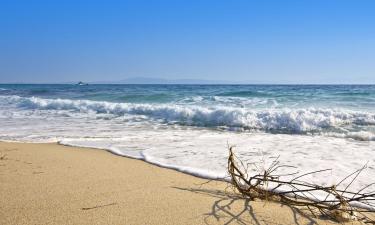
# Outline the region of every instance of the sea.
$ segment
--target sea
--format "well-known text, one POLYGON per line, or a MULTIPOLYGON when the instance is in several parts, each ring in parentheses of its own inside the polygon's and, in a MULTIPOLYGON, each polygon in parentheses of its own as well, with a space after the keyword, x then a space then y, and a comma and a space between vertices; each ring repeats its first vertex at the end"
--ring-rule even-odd
MULTIPOLYGON (((197 176, 213 179, 228 179, 227 169, 228 147, 233 145, 234 153, 247 165, 258 165, 248 169, 255 173, 264 171, 276 158, 283 166, 278 173, 289 177, 296 172, 300 174, 317 170, 330 169, 322 173, 314 174, 304 177, 309 182, 324 185, 331 185, 336 183, 358 169, 366 167, 348 189, 359 190, 375 180, 375 85, 129 85, 119 85, 23 84, 0 84, 0 140, 7 141, 42 143, 57 142, 64 145, 87 147, 106 150, 117 155, 143 160, 147 162, 197 176)), ((350 178, 341 185, 349 184, 350 178)))

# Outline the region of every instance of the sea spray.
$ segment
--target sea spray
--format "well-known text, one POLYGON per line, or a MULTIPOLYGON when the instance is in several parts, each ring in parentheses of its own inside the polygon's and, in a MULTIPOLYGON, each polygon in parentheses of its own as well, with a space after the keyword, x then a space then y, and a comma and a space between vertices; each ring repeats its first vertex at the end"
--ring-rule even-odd
MULTIPOLYGON (((277 109, 260 109, 242 108, 215 106, 208 107, 187 105, 169 104, 146 104, 124 103, 117 103, 101 101, 58 99, 49 99, 34 97, 2 96, 0 98, 3 103, 15 105, 19 108, 27 110, 66 110, 81 113, 86 113, 109 114, 116 116, 133 115, 142 115, 168 123, 202 127, 217 127, 221 126, 243 128, 248 131, 252 129, 280 133, 303 134, 309 132, 316 132, 331 128, 342 127, 346 127, 354 125, 375 125, 375 113, 338 109, 321 109, 313 108, 291 109, 287 108, 277 109)), ((357 137, 353 135, 347 135, 347 137, 357 137)))

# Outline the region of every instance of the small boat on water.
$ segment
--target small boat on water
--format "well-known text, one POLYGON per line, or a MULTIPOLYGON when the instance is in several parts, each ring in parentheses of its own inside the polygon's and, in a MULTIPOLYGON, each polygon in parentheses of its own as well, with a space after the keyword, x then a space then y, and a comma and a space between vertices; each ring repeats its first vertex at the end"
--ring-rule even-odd
POLYGON ((76 85, 81 86, 85 86, 89 84, 87 83, 85 83, 81 81, 79 81, 76 85))

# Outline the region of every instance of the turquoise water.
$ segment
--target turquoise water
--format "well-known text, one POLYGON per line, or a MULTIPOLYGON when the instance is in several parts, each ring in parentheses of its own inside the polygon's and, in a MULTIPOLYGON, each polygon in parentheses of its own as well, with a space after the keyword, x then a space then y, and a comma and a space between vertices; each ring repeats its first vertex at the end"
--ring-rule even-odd
POLYGON ((246 106, 254 100, 252 106, 261 107, 304 107, 308 106, 315 107, 324 106, 352 108, 358 108, 366 110, 374 110, 375 104, 375 85, 90 85, 86 86, 66 85, 8 85, 0 84, 0 95, 16 95, 24 97, 36 96, 37 97, 70 99, 74 100, 79 99, 99 101, 134 103, 164 103, 189 104, 189 103, 201 105, 206 104, 224 104, 236 106, 246 106))
POLYGON ((115 116, 134 115, 146 116, 151 121, 166 124, 176 124, 190 126, 241 131, 258 130, 274 133, 289 133, 308 134, 325 133, 329 135, 344 136, 361 140, 374 140, 375 130, 375 86, 371 85, 90 85, 86 86, 68 85, 0 85, 1 107, 14 106, 17 110, 46 109, 81 111, 89 110, 93 112, 115 116), (9 101, 13 97, 20 98, 9 101), (126 104, 115 106, 116 103, 126 104), (82 103, 87 100, 92 102, 82 103), (118 107, 114 111, 113 107, 118 107))
MULTIPOLYGON (((334 183, 368 163, 368 168, 351 188, 358 190, 368 183, 368 177, 375 177, 375 86, 368 85, 130 85, 0 85, 0 140, 35 142, 57 142, 68 145, 105 149, 118 155, 141 159, 151 163, 204 177, 225 178, 228 152, 227 145, 235 145, 236 154, 243 160, 255 161, 279 156, 281 163, 294 166, 301 172, 308 172, 312 170, 333 168, 332 172, 326 176, 312 174, 306 178, 310 182, 329 185, 334 183)), ((287 174, 295 172, 288 167, 279 172, 287 174)))

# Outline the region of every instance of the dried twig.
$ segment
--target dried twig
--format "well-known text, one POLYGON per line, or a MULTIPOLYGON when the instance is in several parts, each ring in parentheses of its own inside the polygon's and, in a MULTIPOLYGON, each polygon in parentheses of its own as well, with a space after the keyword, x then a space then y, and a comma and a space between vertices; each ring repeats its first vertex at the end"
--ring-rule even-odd
POLYGON ((103 205, 99 205, 92 207, 86 207, 80 209, 82 210, 89 210, 99 208, 109 206, 118 204, 115 202, 113 203, 103 205))
POLYGON ((313 215, 320 214, 340 222, 344 222, 354 220, 358 220, 370 224, 375 224, 375 220, 370 218, 369 214, 375 213, 375 193, 367 193, 363 191, 374 184, 372 183, 366 186, 357 192, 352 192, 348 191, 349 186, 354 182, 359 175, 367 166, 365 166, 346 177, 336 185, 328 186, 322 186, 299 180, 305 176, 324 172, 328 170, 320 170, 307 173, 298 176, 292 179, 286 179, 286 176, 297 173, 283 174, 277 174, 278 169, 292 166, 282 166, 278 160, 279 156, 274 160, 268 168, 258 172, 258 174, 250 175, 248 169, 241 160, 236 157, 233 152, 233 147, 229 147, 228 172, 231 178, 232 184, 242 195, 251 199, 259 198, 260 199, 278 201, 293 207, 306 207, 313 215), (342 190, 337 188, 343 181, 348 179, 353 177, 347 186, 342 190), (315 196, 316 193, 325 194, 326 198, 322 199, 315 196), (361 205, 365 207, 360 208, 353 205, 361 205))

